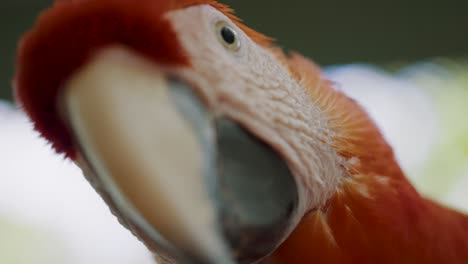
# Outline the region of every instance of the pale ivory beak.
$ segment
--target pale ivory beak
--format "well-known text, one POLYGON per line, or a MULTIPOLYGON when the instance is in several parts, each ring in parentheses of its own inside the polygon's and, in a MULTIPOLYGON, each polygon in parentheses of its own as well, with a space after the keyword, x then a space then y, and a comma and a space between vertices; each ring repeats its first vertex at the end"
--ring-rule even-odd
POLYGON ((204 159, 208 150, 200 142, 204 140, 215 140, 211 130, 194 132, 192 127, 176 107, 172 100, 169 92, 171 84, 163 72, 154 65, 122 48, 111 48, 98 55, 84 67, 72 76, 65 88, 61 98, 61 106, 81 152, 86 158, 119 211, 158 243, 170 250, 183 250, 175 253, 188 259, 197 259, 201 262, 216 263, 230 263, 229 251, 217 225, 215 207, 209 196, 204 177, 208 165, 204 159))

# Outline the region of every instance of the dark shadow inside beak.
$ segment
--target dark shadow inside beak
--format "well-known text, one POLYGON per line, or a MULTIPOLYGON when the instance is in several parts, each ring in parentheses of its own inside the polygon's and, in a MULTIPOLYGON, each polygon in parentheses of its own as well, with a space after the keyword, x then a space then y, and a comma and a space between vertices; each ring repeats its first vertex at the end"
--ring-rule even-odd
MULTIPOLYGON (((241 263, 251 263, 268 255, 278 247, 291 223, 291 219, 295 212, 298 204, 298 192, 294 178, 286 162, 275 150, 231 119, 224 117, 217 117, 210 120, 215 129, 215 135, 214 146, 207 148, 210 155, 204 158, 209 163, 205 180, 212 199, 217 208, 219 220, 219 228, 227 242, 234 258, 241 263)), ((198 133, 203 134, 205 116, 209 114, 193 91, 182 85, 172 85, 171 93, 173 100, 198 133)), ((209 140, 204 140, 202 135, 198 136, 204 144, 210 144, 209 140)))

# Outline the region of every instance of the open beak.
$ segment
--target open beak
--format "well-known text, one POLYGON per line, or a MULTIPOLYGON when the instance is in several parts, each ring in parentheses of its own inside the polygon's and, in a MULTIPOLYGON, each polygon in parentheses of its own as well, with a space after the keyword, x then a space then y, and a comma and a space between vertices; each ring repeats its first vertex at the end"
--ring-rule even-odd
POLYGON ((105 192, 110 196, 118 211, 140 229, 159 246, 163 248, 182 263, 227 263, 255 261, 269 254, 277 247, 289 226, 291 218, 297 205, 297 189, 293 178, 285 162, 268 146, 250 134, 236 123, 226 118, 215 117, 199 99, 190 87, 182 82, 169 78, 163 69, 123 48, 109 48, 101 53, 73 75, 60 96, 60 106, 82 156, 86 159, 105 192))

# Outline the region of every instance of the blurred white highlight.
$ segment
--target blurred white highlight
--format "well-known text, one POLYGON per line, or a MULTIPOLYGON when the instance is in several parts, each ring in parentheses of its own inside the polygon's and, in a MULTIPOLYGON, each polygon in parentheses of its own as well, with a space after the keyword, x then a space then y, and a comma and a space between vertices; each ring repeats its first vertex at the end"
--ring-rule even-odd
MULTIPOLYGON (((12 258, 11 253, 8 260, 4 254, 0 255, 0 263, 22 263, 49 264, 50 256, 58 254, 62 263, 79 264, 101 263, 122 264, 146 264, 153 263, 151 256, 142 244, 118 223, 107 207, 83 177, 79 169, 53 152, 32 128, 24 115, 8 104, 0 102, 0 166, 1 170, 0 199, 0 225, 3 219, 7 219, 11 222, 19 223, 27 229, 45 233, 42 241, 47 247, 43 246, 17 249, 17 258, 12 258), (23 259, 33 259, 35 262, 22 262, 23 259), (37 252, 38 248, 49 252, 37 252), (31 258, 24 257, 31 254, 31 258)), ((0 245, 12 244, 8 240, 14 240, 19 235, 10 232, 8 236, 0 235, 0 245)))
POLYGON ((422 171, 439 134, 437 116, 432 100, 419 86, 407 80, 393 76, 374 67, 365 65, 348 65, 329 69, 327 73, 329 78, 337 83, 346 94, 355 99, 366 109, 382 131, 386 139, 393 147, 400 164, 412 180, 416 180, 422 171))

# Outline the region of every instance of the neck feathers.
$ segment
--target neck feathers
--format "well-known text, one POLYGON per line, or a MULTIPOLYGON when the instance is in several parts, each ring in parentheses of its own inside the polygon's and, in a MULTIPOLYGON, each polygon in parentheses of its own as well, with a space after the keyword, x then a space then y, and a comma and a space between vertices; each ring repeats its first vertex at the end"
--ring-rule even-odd
POLYGON ((334 148, 343 161, 342 166, 347 173, 341 180, 340 185, 327 204, 307 214, 292 235, 270 259, 274 263, 435 263, 468 263, 468 216, 443 207, 420 196, 407 180, 395 159, 392 149, 386 142, 376 126, 361 107, 353 100, 347 97, 330 82, 323 79, 319 69, 312 62, 294 53, 288 61, 293 73, 306 89, 313 102, 320 108, 327 117, 334 148))
POLYGON ((417 192, 406 181, 373 175, 355 176, 352 180, 345 180, 340 188, 330 200, 328 206, 320 210, 313 211, 305 217, 292 235, 272 257, 278 263, 346 263, 465 263, 468 259, 468 218, 459 213, 440 206, 419 196, 417 192))
POLYGON ((396 161, 392 150, 383 137, 379 130, 363 108, 355 101, 348 97, 331 82, 325 79, 319 67, 309 60, 297 54, 293 54, 289 60, 289 64, 293 73, 302 85, 307 91, 313 103, 321 109, 328 123, 332 144, 338 155, 344 159, 343 167, 347 170, 349 175, 374 173, 384 176, 400 178, 404 178, 403 173, 396 161))

